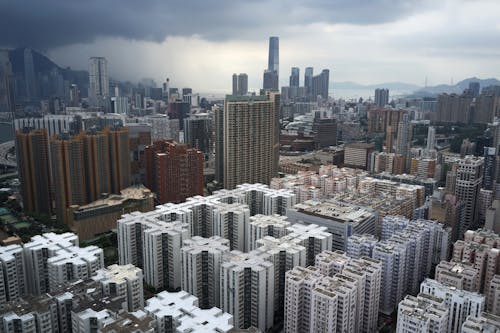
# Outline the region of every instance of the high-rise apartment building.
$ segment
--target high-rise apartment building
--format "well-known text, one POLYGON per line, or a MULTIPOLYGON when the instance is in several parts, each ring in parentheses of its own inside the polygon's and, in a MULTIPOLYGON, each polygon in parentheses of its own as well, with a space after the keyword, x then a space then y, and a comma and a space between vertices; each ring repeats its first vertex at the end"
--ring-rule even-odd
POLYGON ((385 88, 378 88, 376 89, 375 90, 375 105, 376 105, 381 108, 382 108, 389 104, 389 89, 385 88))
POLYGON ((26 271, 23 248, 19 245, 0 246, 0 307, 4 306, 6 302, 15 301, 26 294, 28 291, 26 279, 26 271))
POLYGON ((218 135, 223 135, 223 155, 217 159, 223 159, 224 187, 228 189, 234 189, 238 184, 247 183, 262 183, 269 184, 271 180, 277 173, 277 163, 279 151, 278 129, 279 107, 279 94, 269 93, 265 96, 226 96, 223 114, 223 131, 217 130, 218 135))
POLYGON ((396 152, 404 157, 407 165, 409 166, 408 160, 409 154, 411 148, 412 140, 412 126, 410 122, 409 114, 403 114, 402 120, 399 124, 398 129, 396 145, 396 152))
POLYGON ((466 230, 477 228, 477 224, 479 219, 479 211, 478 206, 479 192, 483 181, 484 159, 481 157, 467 156, 464 158, 459 160, 457 164, 455 187, 455 197, 464 204, 464 223, 458 227, 458 235, 460 239, 463 236, 466 230))
POLYGON ((321 73, 318 75, 312 77, 312 98, 316 99, 319 95, 323 100, 327 100, 329 95, 329 81, 330 71, 327 69, 323 69, 321 73))
POLYGON ((232 95, 236 96, 237 95, 247 95, 248 93, 248 76, 246 73, 242 73, 238 74, 234 73, 232 77, 232 95))
POLYGON ((92 277, 92 279, 99 282, 102 287, 104 296, 121 297, 125 297, 127 304, 127 311, 131 312, 143 309, 144 305, 143 276, 141 269, 130 264, 126 265, 118 265, 114 264, 96 272, 96 275, 92 277))
POLYGON ((106 58, 102 57, 91 57, 89 60, 89 96, 90 102, 92 106, 101 106, 103 100, 109 98, 110 95, 109 90, 109 80, 107 66, 107 62, 106 58))
POLYGON ((46 129, 32 130, 25 129, 16 131, 16 154, 20 181, 21 183, 21 193, 23 200, 23 207, 26 212, 32 212, 50 215, 52 211, 52 190, 48 142, 49 140, 46 129))
POLYGON ((221 309, 233 315, 234 323, 235 327, 244 329, 253 326, 262 331, 266 331, 273 326, 274 320, 274 290, 275 272, 274 265, 268 260, 269 255, 261 253, 252 252, 248 253, 242 253, 238 251, 232 251, 230 255, 230 259, 221 265, 221 309))
POLYGON ((181 249, 182 261, 182 274, 181 272, 182 281, 181 288, 198 298, 200 308, 205 309, 209 309, 213 307, 220 307, 220 269, 224 256, 229 255, 229 240, 216 236, 209 238, 204 238, 197 236, 184 241, 184 245, 181 249))
POLYGON ((189 197, 197 195, 203 195, 203 154, 198 150, 190 147, 184 144, 180 144, 173 141, 158 141, 145 148, 146 170, 146 186, 156 193, 157 199, 160 203, 173 202, 181 202, 189 197))
POLYGON ((427 140, 427 147, 426 145, 427 150, 431 150, 434 149, 436 142, 436 132, 435 127, 431 126, 428 127, 427 140))
POLYGON ((477 293, 466 291, 449 286, 443 284, 431 279, 425 279, 420 288, 420 293, 428 294, 439 298, 444 299, 449 311, 448 317, 447 332, 450 333, 457 333, 461 332, 461 328, 468 316, 479 317, 485 306, 485 301, 484 296, 477 293))
POLYGON ((188 144, 192 147, 202 152, 207 156, 213 151, 212 144, 213 144, 212 133, 212 119, 211 119, 207 113, 201 114, 192 115, 188 118, 184 119, 184 143, 188 144))
POLYGON ((250 217, 249 226, 249 231, 247 244, 249 245, 249 250, 255 250, 257 247, 257 241, 267 236, 271 236, 275 238, 280 238, 284 237, 287 233, 287 228, 292 224, 287 220, 286 216, 276 215, 264 215, 259 214, 250 217))
POLYGON ((471 105, 473 98, 471 94, 465 92, 461 95, 453 94, 442 94, 438 96, 437 109, 437 121, 441 122, 450 123, 454 123, 469 124, 471 117, 471 105))
POLYGON ((9 58, 9 49, 0 49, 0 112, 15 112, 14 108, 15 104, 14 99, 14 91, 13 78, 12 65, 9 58))
POLYGON ((444 299, 426 294, 421 293, 416 296, 407 295, 399 304, 398 308, 397 327, 396 332, 401 333, 437 333, 446 332, 448 323, 449 311, 444 301, 444 299))

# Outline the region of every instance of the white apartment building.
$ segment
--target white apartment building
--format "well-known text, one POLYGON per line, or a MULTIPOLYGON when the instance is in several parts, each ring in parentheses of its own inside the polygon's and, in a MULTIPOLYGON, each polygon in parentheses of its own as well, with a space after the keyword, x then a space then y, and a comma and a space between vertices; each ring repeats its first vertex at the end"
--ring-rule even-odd
POLYGON ((420 292, 417 297, 408 295, 399 303, 397 321, 397 333, 439 333, 446 332, 448 323, 449 311, 444 299, 420 292))
POLYGON ((255 252, 246 253, 242 253, 238 251, 232 251, 229 259, 221 265, 221 309, 233 315, 234 325, 237 328, 246 328, 253 326, 263 331, 265 331, 273 326, 274 315, 275 271, 273 263, 269 259, 269 255, 255 252))
POLYGON ((406 229, 410 221, 406 217, 402 216, 389 215, 382 218, 381 233, 381 240, 387 240, 393 236, 397 231, 402 231, 406 229))
POLYGON ((96 281, 97 281, 101 284, 104 296, 122 296, 126 297, 127 303, 127 311, 132 312, 144 308, 143 274, 141 269, 130 264, 124 265, 116 265, 116 264, 107 267, 96 272, 96 275, 91 278, 96 281))
POLYGON ((220 307, 220 270, 224 255, 230 254, 229 240, 216 236, 209 238, 204 238, 195 236, 190 239, 185 240, 181 249, 182 263, 181 279, 182 277, 181 289, 186 291, 198 298, 200 308, 207 309, 214 307, 220 307))
POLYGON ((457 333, 461 332, 461 328, 468 316, 479 317, 485 306, 485 301, 484 296, 477 293, 461 290, 454 287, 444 285, 435 280, 430 279, 426 279, 422 282, 420 292, 444 299, 449 311, 449 318, 446 333, 457 333))
POLYGON ((23 296, 27 291, 25 266, 22 247, 19 245, 0 246, 0 307, 4 305, 6 302, 15 300, 23 296))
POLYGON ((494 332, 500 332, 500 317, 487 313, 483 312, 479 317, 469 316, 463 324, 461 332, 463 333, 494 332))
POLYGON ((293 240, 296 244, 303 245, 306 249, 306 266, 314 265, 315 261, 316 255, 325 250, 332 250, 332 234, 328 232, 326 227, 319 226, 315 224, 304 225, 304 224, 297 223, 287 228, 288 237, 293 240))
POLYGON ((500 275, 494 275, 490 282, 486 286, 484 292, 486 299, 486 310, 490 313, 495 315, 500 316, 500 275))
POLYGON ((193 332, 221 333, 230 332, 233 328, 233 319, 231 315, 222 311, 215 307, 207 310, 203 310, 198 307, 198 299, 185 291, 175 292, 168 292, 164 291, 151 298, 146 301, 145 312, 155 318, 156 323, 155 328, 157 332, 180 332, 184 333, 193 332))
POLYGON ((84 248, 75 247, 59 250, 56 255, 47 259, 47 266, 49 282, 49 290, 53 291, 67 284, 81 279, 82 280, 88 279, 95 275, 98 270, 104 268, 104 257, 103 250, 96 246, 89 246, 84 248))
POLYGON ((72 329, 72 333, 86 333, 97 332, 101 329, 107 325, 112 324, 116 319, 116 314, 108 309, 96 310, 88 308, 79 312, 71 311, 72 329))
POLYGON ((78 246, 78 236, 72 233, 54 234, 56 233, 46 233, 32 237, 30 242, 23 245, 23 249, 26 267, 28 291, 34 295, 38 295, 49 292, 49 275, 47 262, 48 258, 55 256, 62 249, 66 249, 76 247, 78 246))
POLYGON ((315 265, 320 271, 322 275, 329 276, 333 276, 337 274, 341 274, 344 269, 350 260, 350 257, 347 256, 345 252, 337 250, 335 251, 326 250, 318 254, 315 259, 315 265))
POLYGON ((253 250, 256 249, 256 244, 257 240, 261 239, 266 236, 271 236, 275 238, 280 238, 286 235, 287 229, 291 224, 287 219, 287 217, 275 214, 276 215, 263 215, 259 214, 254 216, 250 217, 249 227, 249 231, 247 234, 247 244, 249 244, 249 250, 253 250))
POLYGON ((363 256, 372 257, 373 249, 378 242, 377 237, 371 234, 355 234, 347 238, 347 247, 346 252, 349 257, 355 258, 359 258, 363 256))
POLYGON ((151 228, 145 229, 143 233, 144 271, 144 281, 155 289, 161 289, 165 288, 172 289, 176 289, 181 287, 181 272, 182 268, 181 257, 181 249, 184 240, 189 239, 190 235, 188 225, 182 222, 172 222, 168 223, 163 223, 151 228))
POLYGON ((406 246, 388 241, 382 241, 377 243, 373 250, 373 258, 379 260, 382 264, 381 291, 380 308, 380 312, 389 315, 393 312, 399 302, 405 295, 407 283, 407 259, 407 250, 406 246))
POLYGON ((250 213, 249 207, 245 204, 233 203, 234 204, 222 203, 218 203, 214 208, 212 212, 212 225, 213 234, 230 240, 230 250, 239 250, 243 252, 248 251, 248 244, 246 243, 250 213))

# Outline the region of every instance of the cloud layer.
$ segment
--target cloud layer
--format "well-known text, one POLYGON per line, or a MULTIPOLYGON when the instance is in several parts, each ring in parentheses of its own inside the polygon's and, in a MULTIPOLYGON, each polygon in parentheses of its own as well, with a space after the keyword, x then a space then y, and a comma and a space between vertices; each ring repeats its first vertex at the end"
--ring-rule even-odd
POLYGON ((195 0, 176 1, 168 0, 150 0, 146 1, 128 0, 0 0, 0 13, 4 13, 0 22, 0 31, 9 31, 0 35, 0 45, 9 46, 16 46, 20 43, 44 50, 71 44, 92 42, 99 38, 107 37, 160 42, 169 36, 180 36, 187 37, 195 35, 207 40, 222 40, 246 38, 260 38, 260 34, 265 35, 285 27, 302 26, 315 23, 326 23, 331 24, 346 23, 360 25, 374 24, 394 21, 426 8, 431 2, 427 0, 283 0, 276 1, 268 0, 195 0))

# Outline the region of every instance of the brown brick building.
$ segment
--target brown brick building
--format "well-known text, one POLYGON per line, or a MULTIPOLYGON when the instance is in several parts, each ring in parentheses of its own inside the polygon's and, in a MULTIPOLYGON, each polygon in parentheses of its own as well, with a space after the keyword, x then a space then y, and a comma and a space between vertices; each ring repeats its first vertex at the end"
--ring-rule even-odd
POLYGON ((156 193, 157 199, 159 203, 174 202, 183 202, 186 198, 197 195, 203 195, 203 153, 196 149, 184 144, 180 144, 170 140, 154 142, 152 145, 145 148, 146 169, 146 186, 156 193))

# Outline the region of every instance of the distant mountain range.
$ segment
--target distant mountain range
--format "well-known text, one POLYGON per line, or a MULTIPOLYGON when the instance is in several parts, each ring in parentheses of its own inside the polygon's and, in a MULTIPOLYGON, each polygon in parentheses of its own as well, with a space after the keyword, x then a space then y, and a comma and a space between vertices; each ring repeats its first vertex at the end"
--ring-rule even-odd
POLYGON ((412 84, 401 82, 394 82, 366 85, 353 82, 333 82, 333 89, 337 89, 341 90, 345 89, 352 90, 367 90, 379 88, 387 88, 390 90, 401 92, 406 92, 414 97, 430 97, 435 96, 441 93, 461 93, 468 88, 470 82, 479 82, 481 88, 493 85, 500 85, 500 81, 494 78, 482 79, 475 77, 462 80, 454 85, 442 84, 434 86, 424 87, 412 84))

